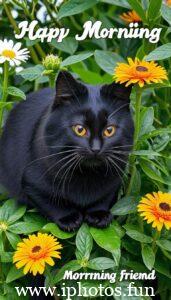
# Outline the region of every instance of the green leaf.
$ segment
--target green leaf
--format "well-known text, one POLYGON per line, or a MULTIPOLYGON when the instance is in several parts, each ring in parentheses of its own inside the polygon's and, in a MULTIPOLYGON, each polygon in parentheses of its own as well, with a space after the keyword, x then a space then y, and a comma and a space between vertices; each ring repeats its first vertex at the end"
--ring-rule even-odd
POLYGON ((116 202, 116 204, 112 207, 111 211, 113 215, 125 215, 130 214, 135 212, 137 206, 137 202, 135 198, 133 197, 127 196, 120 199, 120 200, 116 202))
POLYGON ((42 65, 35 65, 37 66, 27 68, 21 71, 16 75, 18 75, 22 76, 25 80, 32 81, 40 77, 41 76, 44 69, 42 65))
POLYGON ((171 11, 170 6, 166 5, 163 4, 161 8, 161 14, 164 20, 166 20, 171 26, 171 11))
POLYGON ((139 156, 163 156, 159 153, 151 150, 140 150, 138 151, 133 151, 133 154, 139 156))
POLYGON ((166 43, 168 44, 163 44, 165 45, 160 46, 148 54, 145 59, 146 61, 157 60, 163 60, 168 58, 171 57, 171 43, 166 43))
POLYGON ((167 134, 163 134, 158 136, 154 139, 153 143, 152 147, 154 148, 152 149, 158 152, 160 152, 166 148, 168 144, 171 140, 171 136, 167 134))
POLYGON ((157 240, 156 243, 159 247, 167 251, 171 251, 171 241, 162 239, 161 240, 157 240))
POLYGON ((152 129, 152 127, 154 119, 154 111, 153 107, 144 107, 141 109, 140 118, 140 128, 139 137, 140 137, 145 134, 149 133, 152 129))
POLYGON ((10 199, 6 201, 5 201, 3 205, 0 208, 0 220, 4 221, 8 221, 9 217, 12 215, 13 215, 17 208, 16 201, 12 200, 14 199, 10 199))
POLYGON ((3 233, 4 232, 0 231, 0 251, 4 251, 4 247, 3 238, 3 233))
POLYGON ((144 234, 136 230, 127 230, 126 233, 128 236, 137 241, 145 243, 152 243, 153 239, 151 237, 144 234))
POLYGON ((34 213, 29 212, 25 214, 24 217, 24 222, 25 222, 29 223, 34 224, 36 223, 37 227, 39 224, 40 229, 41 228, 47 224, 47 220, 41 215, 37 213, 34 212, 34 213))
POLYGON ((90 71, 82 68, 81 67, 77 67, 77 65, 72 65, 72 67, 71 68, 74 73, 78 74, 81 79, 85 82, 89 84, 93 84, 92 85, 96 84, 100 84, 104 83, 104 78, 100 75, 95 72, 90 71))
POLYGON ((149 6, 147 14, 148 14, 148 18, 151 20, 154 20, 158 18, 160 13, 160 9, 162 4, 162 0, 150 0, 149 6))
POLYGON ((70 233, 62 231, 56 224, 52 223, 49 223, 45 225, 42 229, 43 231, 52 233, 54 236, 60 239, 68 239, 74 236, 76 234, 74 233, 70 233))
POLYGON ((143 8, 142 7, 139 1, 137 0, 128 0, 128 2, 132 8, 134 10, 135 10, 140 17, 145 24, 147 20, 146 19, 146 15, 143 8))
POLYGON ((80 270, 82 268, 80 264, 78 264, 77 260, 73 260, 67 263, 60 269, 58 271, 54 278, 53 283, 53 284, 57 284, 58 282, 62 280, 65 273, 65 271, 72 271, 74 272, 80 270))
POLYGON ((26 207, 24 206, 21 207, 17 209, 19 210, 17 210, 9 217, 8 222, 9 223, 11 224, 15 222, 19 219, 23 217, 22 216, 25 214, 26 210, 26 207))
POLYGON ((98 3, 100 1, 98 0, 70 0, 68 1, 60 7, 58 15, 58 20, 59 20, 65 17, 70 16, 81 13, 82 12, 92 7, 98 3))
POLYGON ((2 109, 2 108, 10 111, 12 109, 15 102, 12 101, 8 102, 10 101, 6 102, 0 102, 0 109, 2 109))
POLYGON ((7 93, 10 95, 21 98, 21 99, 26 100, 26 96, 24 92, 21 90, 15 87, 11 86, 9 87, 8 88, 7 93))
POLYGON ((140 161, 140 165, 145 174, 152 179, 162 183, 165 183, 165 180, 156 172, 157 170, 152 169, 152 167, 150 163, 146 161, 141 159, 140 161))
POLYGON ((67 53, 70 53, 68 54, 73 55, 77 49, 78 47, 78 42, 75 38, 71 37, 67 37, 61 42, 59 42, 55 39, 52 40, 51 45, 53 45, 55 48, 67 53))
MULTIPOLYGON (((114 228, 117 234, 120 238, 121 240, 122 238, 125 234, 125 231, 121 225, 115 220, 113 220, 112 225, 114 228)), ((118 247, 117 249, 119 249, 118 247)))
POLYGON ((94 54, 95 59, 96 63, 100 66, 100 68, 109 74, 113 75, 114 73, 114 69, 116 68, 116 64, 119 62, 124 62, 124 60, 119 54, 110 52, 111 51, 97 50, 96 50, 94 54))
POLYGON ((129 5, 127 0, 101 0, 101 2, 106 3, 113 5, 114 5, 126 8, 130 8, 130 5, 129 5))
POLYGON ((87 267, 94 270, 104 270, 108 269, 113 268, 116 266, 114 260, 110 259, 111 258, 102 257, 98 257, 96 258, 95 258, 89 261, 87 267))
POLYGON ((81 256, 81 258, 89 259, 91 251, 92 251, 93 244, 93 240, 91 235, 90 232, 89 228, 87 224, 83 224, 80 228, 77 234, 76 239, 76 246, 81 256))
POLYGON ((144 90, 151 89, 149 90, 156 89, 166 88, 167 86, 167 88, 171 87, 171 85, 169 81, 165 80, 164 79, 162 83, 160 83, 156 84, 158 83, 151 84, 153 83, 145 85, 142 89, 144 90))
POLYGON ((89 52, 91 51, 87 52, 83 52, 79 54, 71 56, 70 56, 64 60, 62 61, 61 66, 62 67, 64 67, 70 65, 75 64, 81 61, 85 60, 93 55, 93 52, 89 52))
MULTIPOLYGON (((150 270, 152 270, 153 266, 154 268, 155 258, 155 254, 151 246, 147 245, 143 244, 145 245, 142 245, 142 255, 143 261, 146 267, 150 270)), ((142 242, 144 242, 143 240, 142 242)))
POLYGON ((8 230, 14 233, 19 234, 29 234, 33 232, 38 231, 42 228, 39 224, 26 222, 20 222, 13 224, 8 227, 8 230))
POLYGON ((117 249, 115 249, 112 253, 113 258, 116 265, 117 266, 119 266, 120 261, 121 257, 121 249, 119 248, 117 249))
POLYGON ((18 269, 14 266, 12 266, 8 274, 6 279, 6 283, 9 283, 24 276, 23 270, 22 269, 18 269))
POLYGON ((91 233, 93 238, 98 245, 102 248, 112 253, 114 250, 120 248, 120 238, 116 230, 115 231, 115 227, 112 223, 109 227, 104 229, 90 228, 90 233, 91 233))
POLYGON ((14 253, 12 252, 8 252, 0 251, 0 256, 1 262, 8 263, 8 262, 12 262, 13 261, 13 257, 14 253))
POLYGON ((169 262, 165 259, 164 255, 162 256, 159 257, 161 258, 156 259, 155 263, 155 267, 154 265, 156 271, 162 274, 171 279, 171 276, 170 263, 167 263, 169 262))
POLYGON ((136 197, 137 202, 138 200, 137 194, 138 195, 140 194, 141 186, 141 176, 140 172, 136 166, 135 167, 135 173, 133 182, 130 193, 131 193, 132 196, 136 197))
POLYGON ((163 128, 155 130, 154 130, 149 133, 142 136, 141 139, 142 140, 150 139, 151 138, 157 136, 161 134, 161 135, 164 134, 171 133, 171 128, 163 128))
POLYGON ((9 239, 9 242, 13 248, 14 249, 16 249, 18 243, 22 241, 21 240, 20 238, 17 234, 7 231, 6 230, 6 234, 8 241, 9 239))

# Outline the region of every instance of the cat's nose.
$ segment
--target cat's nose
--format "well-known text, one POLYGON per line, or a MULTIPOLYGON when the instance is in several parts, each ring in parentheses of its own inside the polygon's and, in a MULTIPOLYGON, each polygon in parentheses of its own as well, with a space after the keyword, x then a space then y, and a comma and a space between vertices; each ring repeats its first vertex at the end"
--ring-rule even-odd
POLYGON ((94 154, 98 154, 99 153, 101 148, 100 141, 96 140, 94 140, 91 146, 91 150, 94 154))
POLYGON ((91 149, 94 154, 98 154, 100 151, 100 149, 91 149))

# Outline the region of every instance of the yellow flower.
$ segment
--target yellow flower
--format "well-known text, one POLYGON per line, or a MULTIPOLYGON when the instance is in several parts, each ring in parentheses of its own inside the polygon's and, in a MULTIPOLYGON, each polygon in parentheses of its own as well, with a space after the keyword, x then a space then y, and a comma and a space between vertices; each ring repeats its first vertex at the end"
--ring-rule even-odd
POLYGON ((142 60, 141 62, 137 57, 134 61, 130 58, 128 58, 128 63, 118 63, 117 67, 116 67, 114 75, 114 80, 122 84, 122 83, 126 83, 126 87, 127 86, 131 84, 139 84, 140 88, 144 86, 144 84, 157 83, 162 83, 163 79, 167 79, 167 74, 165 69, 153 61, 150 62, 142 60))
POLYGON ((158 231, 162 231, 161 230, 164 224, 168 231, 171 227, 171 194, 169 193, 164 193, 159 191, 158 193, 154 192, 153 194, 149 194, 145 195, 146 196, 141 199, 139 206, 138 204, 138 212, 140 212, 140 215, 145 219, 143 220, 147 220, 147 223, 153 223, 152 226, 153 228, 157 227, 158 231))
POLYGON ((132 10, 133 11, 128 11, 127 13, 123 13, 121 16, 120 14, 120 18, 125 21, 125 22, 129 24, 129 23, 140 22, 142 21, 138 14, 137 15, 136 11, 132 10))
POLYGON ((58 250, 62 248, 62 246, 57 240, 54 236, 46 234, 47 233, 39 233, 36 235, 34 234, 25 239, 17 245, 17 249, 13 257, 13 261, 16 265, 17 269, 24 267, 24 271, 23 269, 24 274, 27 274, 28 272, 33 273, 34 277, 37 273, 43 274, 43 273, 45 269, 45 263, 46 263, 52 266, 54 265, 54 260, 51 258, 54 257, 60 259, 61 257, 60 252, 56 250, 58 250))
POLYGON ((8 226, 6 222, 1 221, 0 224, 0 233, 2 231, 6 231, 8 228, 8 226))

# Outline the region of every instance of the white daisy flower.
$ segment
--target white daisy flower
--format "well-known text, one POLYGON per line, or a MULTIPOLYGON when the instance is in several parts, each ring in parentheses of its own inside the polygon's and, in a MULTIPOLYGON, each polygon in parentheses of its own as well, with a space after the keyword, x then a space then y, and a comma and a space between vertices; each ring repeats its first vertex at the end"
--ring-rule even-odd
POLYGON ((5 63, 3 62, 8 61, 11 66, 15 66, 16 65, 18 66, 22 63, 20 62, 24 62, 28 59, 29 55, 29 52, 27 48, 21 49, 20 49, 22 44, 19 42, 14 45, 14 42, 11 40, 4 39, 4 41, 0 40, 0 64, 5 63))

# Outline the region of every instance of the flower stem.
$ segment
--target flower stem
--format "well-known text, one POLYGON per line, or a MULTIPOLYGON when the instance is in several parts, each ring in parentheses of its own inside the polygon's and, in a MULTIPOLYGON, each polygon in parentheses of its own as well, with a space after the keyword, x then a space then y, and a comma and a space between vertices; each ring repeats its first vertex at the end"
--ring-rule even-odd
POLYGON ((20 33, 18 32, 20 31, 11 13, 11 11, 6 3, 6 2, 7 1, 3 0, 3 5, 8 18, 16 33, 20 33))
POLYGON ((51 88, 54 88, 55 84, 55 81, 56 75, 52 74, 50 75, 49 76, 49 84, 51 88))
POLYGON ((157 252, 158 246, 156 245, 156 241, 160 238, 161 232, 160 233, 157 229, 153 237, 152 248, 155 253, 157 252))
POLYGON ((138 139, 139 135, 140 127, 140 115, 141 105, 142 91, 138 86, 137 88, 136 95, 135 112, 135 128, 134 139, 134 143, 133 150, 135 151, 137 148, 138 139))
POLYGON ((8 84, 9 68, 9 64, 7 60, 4 64, 4 75, 3 88, 3 92, 1 102, 2 105, 0 109, 0 129, 2 129, 3 117, 4 105, 3 105, 6 101, 7 97, 8 93, 7 95, 8 84))
MULTIPOLYGON (((136 91, 136 95, 135 112, 135 127, 134 136, 133 151, 136 151, 137 149, 138 140, 139 136, 140 126, 140 117, 141 103, 142 93, 142 89, 137 86, 136 91)), ((130 158, 131 174, 130 180, 128 185, 127 192, 126 194, 128 195, 131 193, 132 187, 134 180, 136 169, 135 165, 136 161, 136 157, 133 153, 130 158)))

